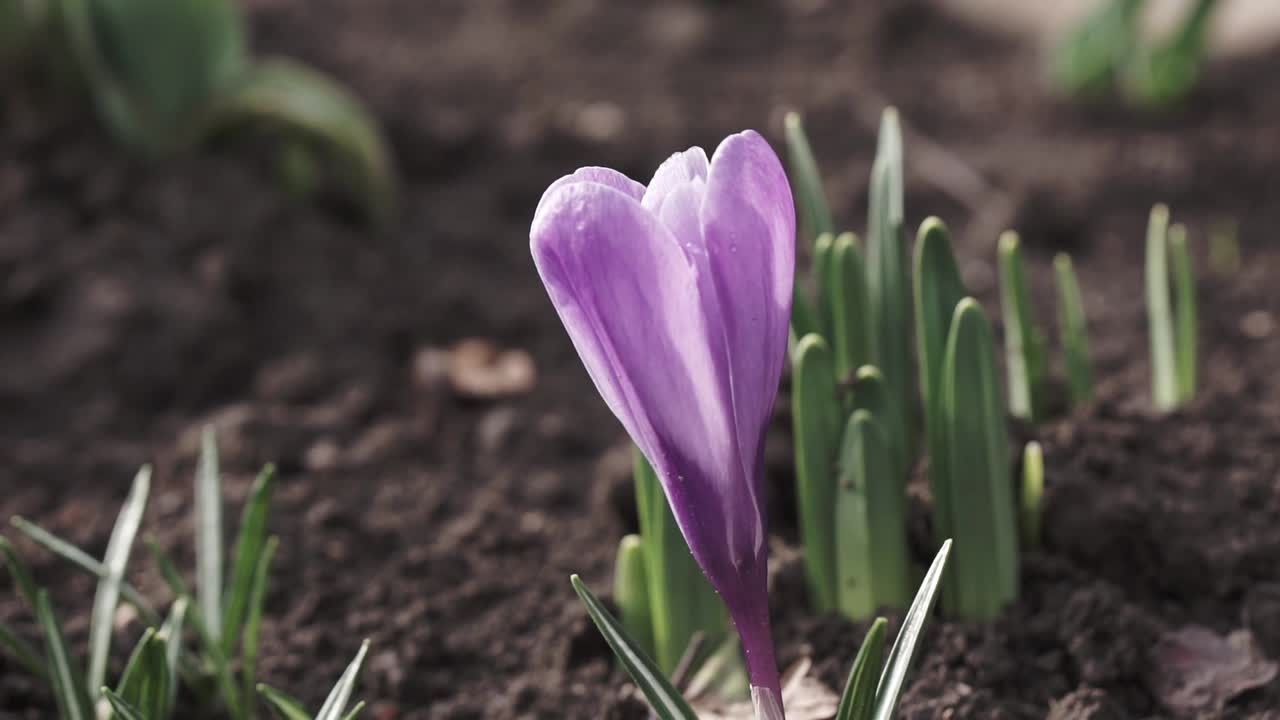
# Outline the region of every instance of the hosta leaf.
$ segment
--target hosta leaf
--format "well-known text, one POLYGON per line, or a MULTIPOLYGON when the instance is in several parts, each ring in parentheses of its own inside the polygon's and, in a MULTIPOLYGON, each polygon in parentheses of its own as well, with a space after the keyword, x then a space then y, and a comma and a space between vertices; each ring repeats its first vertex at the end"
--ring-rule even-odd
POLYGON ((237 87, 223 98, 214 119, 215 128, 249 125, 275 127, 292 136, 305 139, 333 163, 336 177, 346 183, 371 220, 382 223, 389 220, 395 208, 396 185, 390 155, 375 119, 356 97, 328 76, 297 63, 283 59, 269 59, 251 67, 237 87))

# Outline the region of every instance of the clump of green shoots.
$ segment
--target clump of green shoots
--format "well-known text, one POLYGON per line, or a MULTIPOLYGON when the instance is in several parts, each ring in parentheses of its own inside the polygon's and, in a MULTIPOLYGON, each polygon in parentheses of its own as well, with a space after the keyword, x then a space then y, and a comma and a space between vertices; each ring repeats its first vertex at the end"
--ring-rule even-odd
POLYGON ((1178 223, 1170 227, 1168 206, 1156 205, 1151 212, 1148 226, 1146 250, 1146 295, 1151 352, 1153 405, 1157 411, 1167 412, 1192 399, 1196 393, 1198 318, 1194 269, 1187 243, 1186 228, 1178 223))
POLYGON ((798 501, 811 601, 821 610, 838 609, 853 618, 868 618, 880 607, 904 607, 909 600, 910 565, 907 560, 905 483, 912 440, 906 428, 910 371, 909 337, 890 328, 907 309, 901 239, 902 152, 895 112, 886 111, 880 150, 874 171, 869 236, 875 237, 877 252, 865 256, 854 233, 833 234, 829 210, 813 155, 797 115, 789 115, 786 124, 790 162, 802 219, 801 232, 818 232, 812 239, 815 295, 812 301, 798 289, 797 304, 813 310, 793 312, 792 392, 798 501), (883 368, 894 367, 891 379, 883 368))
MULTIPOLYGON (((940 588, 951 549, 951 541, 946 541, 937 553, 905 615, 897 637, 886 656, 887 620, 878 617, 872 624, 852 665, 834 720, 892 720, 896 715, 897 706, 913 659, 940 588)), ((578 576, 573 574, 571 582, 593 621, 630 677, 641 691, 657 718, 664 720, 697 720, 697 714, 686 698, 630 632, 630 626, 616 619, 578 576)))
POLYGON ((1069 95, 1081 97, 1099 97, 1117 91, 1136 104, 1155 109, 1167 108, 1184 100, 1195 86, 1206 51, 1207 37, 1217 0, 1198 0, 1173 33, 1150 44, 1142 41, 1139 25, 1146 0, 1108 0, 1094 13, 1086 17, 1064 40, 1050 58, 1050 77, 1054 84, 1069 95))
MULTIPOLYGON (((200 707, 220 705, 231 720, 254 720, 258 694, 289 720, 312 718, 298 701, 274 688, 256 683, 259 637, 270 567, 279 541, 265 532, 274 469, 268 465, 256 479, 245 507, 229 574, 224 574, 222 559, 221 484, 213 432, 206 429, 196 475, 197 587, 194 596, 168 557, 153 540, 148 543, 176 599, 163 617, 124 576, 143 517, 152 481, 150 467, 141 468, 119 514, 102 561, 21 516, 12 518, 12 525, 36 543, 98 579, 90 623, 87 667, 71 655, 46 590, 36 586, 31 573, 7 539, 0 536, 0 549, 19 594, 35 613, 43 638, 43 651, 25 640, 15 630, 0 624, 0 649, 10 653, 20 665, 49 684, 62 720, 89 720, 98 717, 126 720, 160 720, 175 716, 178 684, 182 683, 198 698, 200 707), (116 611, 121 600, 134 608, 145 627, 118 681, 108 685, 106 675, 116 611), (184 643, 186 630, 195 630, 196 643, 184 643)), ((313 720, 352 720, 364 705, 347 706, 367 647, 367 641, 313 720)))
POLYGON ((328 76, 290 60, 281 58, 255 59, 248 53, 244 16, 234 0, 9 0, 0 4, 0 60, 23 58, 40 63, 51 74, 71 75, 68 84, 86 91, 106 129, 125 147, 147 158, 171 155, 200 145, 217 135, 245 129, 272 133, 280 139, 281 166, 286 180, 296 192, 309 193, 325 172, 352 194, 372 222, 389 221, 395 202, 395 181, 389 153, 376 121, 353 94, 328 76))

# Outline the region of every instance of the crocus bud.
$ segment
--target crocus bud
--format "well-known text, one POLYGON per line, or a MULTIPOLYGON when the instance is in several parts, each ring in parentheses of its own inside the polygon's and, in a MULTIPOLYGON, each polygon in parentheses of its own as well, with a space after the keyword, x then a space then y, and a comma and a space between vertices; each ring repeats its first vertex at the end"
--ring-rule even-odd
POLYGON ((541 198, 530 232, 534 261, 556 309, 600 394, 653 466, 663 484, 679 526, 695 558, 728 607, 743 642, 758 717, 782 718, 780 690, 767 610, 767 540, 763 478, 764 439, 785 358, 794 278, 795 209, 784 169, 767 142, 753 130, 726 137, 709 161, 701 147, 678 153, 662 164, 647 187, 607 168, 584 168, 553 183, 541 198))

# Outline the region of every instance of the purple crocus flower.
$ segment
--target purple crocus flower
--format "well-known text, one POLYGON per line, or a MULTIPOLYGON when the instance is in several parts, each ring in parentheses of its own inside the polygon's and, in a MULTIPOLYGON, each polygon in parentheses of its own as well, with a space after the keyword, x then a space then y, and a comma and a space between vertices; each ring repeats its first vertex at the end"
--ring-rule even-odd
POLYGON ((759 717, 782 717, 779 682, 767 610, 767 538, 763 490, 763 445, 786 353, 794 277, 795 209, 785 170, 766 141, 752 130, 726 137, 710 160, 698 146, 664 161, 647 187, 607 168, 587 167, 556 181, 544 192, 531 226, 531 253, 554 305, 600 394, 657 472, 691 552, 726 603, 742 639, 759 717))

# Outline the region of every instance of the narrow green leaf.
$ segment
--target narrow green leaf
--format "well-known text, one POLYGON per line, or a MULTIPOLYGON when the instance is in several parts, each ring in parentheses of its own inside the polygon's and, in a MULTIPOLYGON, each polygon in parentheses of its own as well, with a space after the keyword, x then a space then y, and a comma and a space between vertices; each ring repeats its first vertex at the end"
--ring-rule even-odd
POLYGON ((846 426, 841 452, 839 487, 835 508, 836 520, 836 551, 839 607, 843 613, 857 621, 869 617, 881 606, 904 607, 910 598, 910 565, 906 544, 906 508, 905 487, 898 475, 886 432, 878 420, 866 410, 856 410, 846 426))
POLYGON ((348 666, 316 715, 314 720, 341 720, 352 695, 362 665, 369 647, 369 642, 367 638, 362 644, 356 656, 348 666))
POLYGON ((359 701, 341 720, 354 720, 358 717, 365 707, 366 705, 365 701, 359 701))
POLYGON ((256 696, 254 692, 258 658, 260 630, 269 579, 270 567, 278 547, 278 538, 273 536, 268 538, 260 553, 252 579, 252 587, 248 601, 248 617, 243 626, 243 638, 241 644, 241 669, 243 689, 241 711, 243 717, 251 719, 255 716, 255 706, 256 696))
POLYGON ((878 138, 878 148, 871 175, 866 263, 868 308, 868 322, 872 328, 869 361, 883 371, 892 399, 889 415, 884 418, 886 429, 908 450, 913 446, 911 410, 915 403, 910 391, 912 370, 909 299, 907 286, 903 204, 904 167, 901 129, 896 110, 888 107, 883 113, 878 138))
POLYGON ((103 564, 107 574, 99 580, 95 595, 91 619, 89 641, 89 665, 87 690, 92 696, 103 684, 110 648, 111 638, 123 577, 142 518, 150 489, 151 471, 150 466, 143 466, 137 473, 129 494, 120 512, 109 540, 103 564))
POLYGON ((1031 548, 1040 544, 1041 523, 1041 505, 1044 483, 1044 464, 1042 447, 1037 441, 1029 441, 1023 451, 1022 476, 1021 511, 1022 520, 1020 524, 1024 543, 1031 548))
MULTIPOLYGON (((925 424, 930 482, 934 501, 934 537, 938 544, 954 534, 950 524, 950 506, 947 500, 952 493, 947 465, 951 456, 946 444, 948 426, 942 410, 943 374, 947 343, 956 306, 967 295, 955 258, 949 233, 943 221, 931 216, 921 224, 918 232, 914 258, 914 303, 917 346, 920 363, 920 387, 925 409, 925 424)), ((956 607, 955 580, 949 580, 943 583, 944 606, 956 607)))
POLYGON ((198 605, 207 630, 212 640, 220 642, 223 636, 222 629, 223 557, 222 492, 215 429, 208 425, 202 432, 201 449, 195 479, 195 508, 197 581, 196 585, 198 605))
POLYGON ((156 634, 156 630, 148 627, 131 652, 116 687, 115 691, 120 697, 133 706, 141 706, 147 694, 147 686, 151 679, 149 675, 148 659, 148 648, 156 634))
POLYGON ((1213 10, 1218 0, 1199 0, 1180 29, 1168 43, 1149 49, 1140 44, 1127 65, 1124 77, 1125 87, 1132 99, 1150 108, 1164 109, 1183 101, 1194 87, 1204 60, 1206 40, 1213 10))
POLYGON ((886 643, 887 620, 881 616, 874 621, 868 631, 852 666, 834 720, 870 720, 872 710, 875 705, 877 686, 881 673, 886 643))
POLYGON ((718 645, 728 632, 727 611, 694 559, 672 513, 663 488, 652 467, 637 449, 634 468, 639 514, 641 540, 644 545, 651 624, 656 656, 665 673, 674 671, 695 635, 701 632, 709 646, 718 645))
POLYGON ((0 622, 0 649, 7 653, 30 674, 45 681, 47 677, 44 659, 36 648, 24 640, 10 627, 0 622))
POLYGON ((1169 273, 1167 259, 1169 211, 1165 205, 1160 204, 1152 208, 1147 235, 1145 272, 1147 305, 1151 351, 1153 405, 1157 411, 1169 411, 1178 405, 1178 386, 1175 356, 1175 344, 1169 285, 1169 273))
POLYGON ((859 367, 869 361, 868 315, 865 267, 856 236, 852 233, 844 233, 835 239, 831 266, 832 291, 831 296, 834 352, 837 377, 843 382, 848 380, 859 367))
POLYGON ((569 580, 584 604, 591 618, 627 672, 645 696, 653 710, 661 720, 697 720, 696 715, 678 691, 671 685, 657 665, 639 649, 619 622, 612 616, 575 573, 569 580))
POLYGON ((396 182, 390 154, 376 119, 350 91, 325 74, 284 58, 271 58, 256 64, 245 73, 239 86, 223 96, 215 114, 215 128, 246 125, 275 127, 292 137, 303 139, 332 162, 335 178, 345 183, 373 222, 384 223, 391 219, 396 205, 396 182))
POLYGON ((121 720, 156 720, 156 718, 145 715, 138 707, 123 698, 114 691, 105 686, 100 689, 101 694, 107 699, 114 713, 121 720))
POLYGON ((177 680, 169 674, 167 643, 157 632, 145 648, 145 671, 147 680, 142 701, 139 705, 145 717, 158 719, 166 717, 171 689, 177 680))
POLYGON ((812 307, 810 301, 805 295, 802 284, 797 276, 793 291, 793 302, 790 333, 790 340, 792 345, 807 334, 819 332, 818 322, 816 312, 812 307))
POLYGON ((1195 396, 1197 384, 1198 342, 1198 318, 1195 274, 1188 246, 1186 228, 1180 224, 1173 224, 1168 233, 1170 258, 1172 263, 1175 304, 1175 333, 1176 349, 1175 358, 1179 401, 1185 403, 1195 396))
POLYGON ((74 665, 67 648, 61 628, 55 616, 47 591, 39 590, 37 596, 37 616, 44 636, 48 663, 48 676, 59 712, 59 716, 64 720, 93 720, 92 703, 85 689, 81 672, 74 665))
POLYGON ((888 428, 884 426, 884 419, 891 416, 891 405, 893 400, 890 396, 888 387, 880 370, 874 366, 864 365, 856 371, 852 385, 852 400, 849 411, 866 410, 881 423, 881 429, 885 432, 893 463, 891 470, 893 478, 904 487, 906 486, 907 449, 900 444, 901 438, 888 435, 888 428))
POLYGON ((284 720, 312 720, 312 716, 306 710, 300 702, 284 693, 260 682, 256 687, 258 692, 277 713, 284 720))
POLYGON ((178 679, 180 671, 180 661, 183 656, 183 633, 189 601, 187 596, 179 596, 170 609, 170 614, 157 635, 165 642, 167 672, 171 679, 165 711, 166 718, 173 711, 177 697, 178 679))
POLYGON ((1018 542, 1008 462, 1008 439, 995 364, 992 334, 987 318, 976 301, 967 297, 957 305, 948 343, 944 374, 943 412, 948 434, 950 496, 937 499, 948 504, 948 526, 956 534, 957 552, 954 573, 957 589, 956 606, 950 610, 964 619, 982 621, 994 618, 1005 604, 1016 597, 1018 585, 1018 542))
POLYGON ((1122 66, 1137 46, 1138 16, 1144 0, 1107 0, 1072 32, 1051 56, 1050 75, 1054 83, 1070 95, 1097 96, 1110 91, 1122 66))
POLYGON ((223 651, 228 656, 234 655, 236 643, 240 636, 241 627, 255 579, 255 574, 266 538, 268 512, 276 473, 274 465, 266 465, 256 478, 245 505, 235 546, 231 577, 224 597, 223 638, 223 651))
POLYGON ((835 524, 836 458, 840 429, 840 414, 832 354, 827 344, 820 336, 811 334, 801 340, 793 356, 793 383, 792 394, 798 514, 811 600, 817 610, 824 611, 837 607, 835 559, 835 524))
POLYGON ((1054 259, 1055 273, 1059 294, 1061 344, 1063 348, 1071 401, 1074 406, 1087 402, 1092 397, 1093 381, 1084 305, 1081 293, 1070 256, 1061 252, 1054 259))
POLYGON ((898 702, 913 658, 932 610, 944 572, 952 542, 949 538, 943 544, 932 563, 904 619, 880 678, 876 693, 876 702, 873 720, 892 720, 896 712, 898 702))
POLYGON ((1241 253, 1239 241, 1239 222, 1228 219, 1215 222, 1211 229, 1209 239, 1209 263, 1212 271, 1220 275, 1231 275, 1239 271, 1241 264, 1241 253))
POLYGON ((1032 421, 1039 417, 1040 394, 1042 379, 1040 372, 1042 364, 1039 358, 1036 337, 1037 330, 1029 298, 1019 236, 1010 230, 1000 236, 999 245, 1000 295, 1005 322, 1004 326, 1006 369, 1008 378, 1009 410, 1014 417, 1032 421))
POLYGON ((813 273, 816 286, 816 312, 821 334, 825 337, 831 337, 833 332, 834 314, 833 306, 835 302, 833 289, 834 283, 834 255, 835 237, 830 233, 823 233, 816 238, 814 245, 813 273))
POLYGON ((644 546, 640 536, 632 534, 623 537, 619 545, 616 559, 614 581, 614 597, 624 625, 646 653, 654 654, 649 591, 645 561, 644 546))
MULTIPOLYGON (((108 575, 107 568, 101 563, 70 543, 20 516, 14 516, 11 520, 11 524, 38 544, 69 561, 75 566, 101 580, 108 575)), ((138 610, 145 625, 156 626, 162 623, 162 618, 131 584, 123 581, 120 587, 121 596, 138 610)))
POLYGON ((789 172, 796 195, 801 227, 806 240, 811 243, 821 234, 834 232, 833 222, 819 170, 803 127, 801 118, 796 112, 788 112, 784 119, 789 172))
POLYGON ((34 612, 36 607, 36 599, 37 591, 29 569, 19 556, 8 539, 0 534, 0 554, 4 558, 14 585, 18 590, 21 597, 27 602, 30 609, 34 612))

